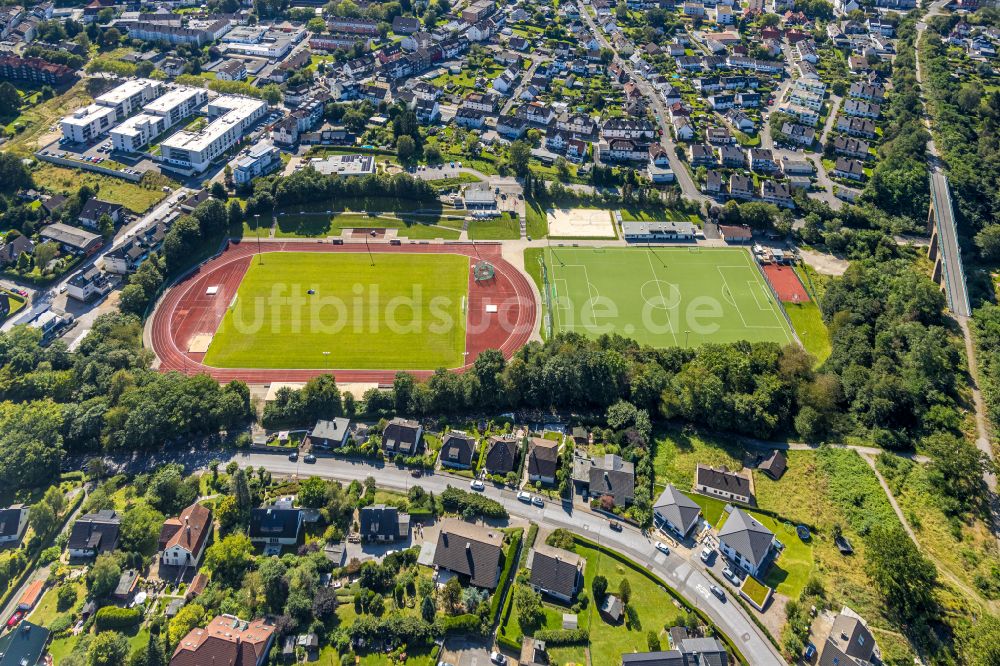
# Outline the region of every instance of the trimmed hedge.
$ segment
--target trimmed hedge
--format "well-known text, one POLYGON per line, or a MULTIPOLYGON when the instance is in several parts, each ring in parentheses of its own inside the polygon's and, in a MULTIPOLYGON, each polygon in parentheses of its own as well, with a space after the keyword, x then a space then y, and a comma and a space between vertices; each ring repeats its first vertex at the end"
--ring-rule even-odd
POLYGON ((445 633, 472 634, 477 634, 481 632, 481 622, 479 617, 474 614, 467 613, 462 615, 445 617, 442 621, 442 628, 445 633))
POLYGON ((462 514, 468 508, 472 509, 475 514, 484 517, 498 519, 505 519, 509 517, 508 513, 501 503, 479 494, 465 491, 449 485, 439 497, 445 510, 451 512, 462 514))
POLYGON ((501 573, 500 582, 497 589, 490 601, 490 616, 493 622, 497 622, 501 608, 500 603, 502 599, 509 595, 509 589, 511 576, 513 571, 515 562, 519 559, 519 555, 518 550, 520 546, 523 533, 522 529, 512 533, 503 569, 501 573))
POLYGON ((95 616, 95 627, 98 632, 108 630, 114 630, 134 626, 140 621, 141 615, 140 610, 133 608, 122 608, 111 606, 107 606, 99 609, 95 616))
POLYGON ((589 642, 589 630, 579 628, 574 630, 538 630, 533 637, 537 640, 545 642, 549 646, 556 646, 581 644, 589 642))

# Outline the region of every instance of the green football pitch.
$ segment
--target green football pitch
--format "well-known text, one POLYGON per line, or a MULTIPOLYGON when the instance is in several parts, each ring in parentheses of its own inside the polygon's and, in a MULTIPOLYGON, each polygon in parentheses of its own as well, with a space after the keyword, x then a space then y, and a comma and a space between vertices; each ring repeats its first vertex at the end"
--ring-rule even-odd
POLYGON ((255 260, 249 268, 207 351, 204 364, 217 368, 344 369, 392 369, 409 370, 459 367, 464 364, 469 268, 468 257, 449 254, 374 253, 371 260, 367 252, 308 253, 282 252, 265 254, 262 266, 255 260))
POLYGON ((555 331, 575 331, 593 337, 606 333, 618 333, 654 347, 697 346, 705 342, 722 343, 743 340, 788 343, 794 339, 791 329, 747 250, 734 248, 581 248, 548 248, 543 255, 547 274, 549 311, 555 331))

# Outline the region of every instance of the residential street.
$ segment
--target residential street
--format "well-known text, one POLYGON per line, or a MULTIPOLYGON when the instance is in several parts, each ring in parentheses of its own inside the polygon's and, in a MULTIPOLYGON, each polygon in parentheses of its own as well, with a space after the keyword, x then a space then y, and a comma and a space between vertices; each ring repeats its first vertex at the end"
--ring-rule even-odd
MULTIPOLYGON (((703 571, 703 566, 697 559, 690 561, 674 551, 668 556, 656 551, 652 541, 638 530, 627 526, 620 532, 612 531, 606 518, 584 511, 574 511, 570 505, 548 502, 541 508, 518 501, 514 491, 488 486, 484 494, 502 503, 512 516, 535 522, 549 529, 565 528, 629 556, 661 577, 692 603, 705 611, 738 646, 750 663, 756 666, 778 665, 784 663, 773 647, 735 601, 722 602, 709 591, 713 582, 703 571)), ((232 458, 242 466, 264 467, 273 474, 323 477, 348 482, 355 479, 362 480, 372 474, 381 487, 405 491, 412 485, 419 485, 428 491, 440 493, 449 485, 465 488, 468 483, 466 479, 439 473, 426 473, 422 478, 414 479, 408 470, 390 465, 378 466, 366 461, 353 461, 330 457, 318 457, 317 463, 291 462, 282 454, 239 452, 232 458)))

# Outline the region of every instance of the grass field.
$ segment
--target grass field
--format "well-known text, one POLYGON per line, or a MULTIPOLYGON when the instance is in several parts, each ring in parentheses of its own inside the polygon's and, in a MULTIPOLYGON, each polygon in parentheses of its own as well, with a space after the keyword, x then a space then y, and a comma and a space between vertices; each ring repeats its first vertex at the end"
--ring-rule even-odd
POLYGON ((617 333, 654 347, 697 346, 705 342, 720 343, 743 340, 788 343, 793 341, 792 332, 747 251, 743 249, 639 248, 549 248, 545 252, 553 326, 556 331, 575 331, 594 337, 604 333, 617 333))
POLYGON ((166 196, 160 186, 148 188, 141 185, 106 175, 60 167, 46 162, 32 172, 36 185, 67 194, 75 193, 85 183, 97 192, 97 197, 102 200, 123 205, 134 213, 140 214, 145 212, 166 196))
POLYGON ((483 220, 474 220, 468 224, 468 236, 470 240, 515 240, 520 238, 520 221, 505 214, 499 217, 483 220))
POLYGON ((821 364, 832 354, 832 348, 828 330, 822 318, 818 305, 813 300, 802 303, 782 303, 805 349, 816 358, 817 364, 821 364))
POLYGON ((417 255, 375 253, 373 266, 367 253, 286 253, 268 253, 262 265, 252 263, 206 354, 205 363, 210 366, 248 368, 429 369, 464 365, 466 317, 464 309, 468 292, 468 258, 449 254, 417 255))

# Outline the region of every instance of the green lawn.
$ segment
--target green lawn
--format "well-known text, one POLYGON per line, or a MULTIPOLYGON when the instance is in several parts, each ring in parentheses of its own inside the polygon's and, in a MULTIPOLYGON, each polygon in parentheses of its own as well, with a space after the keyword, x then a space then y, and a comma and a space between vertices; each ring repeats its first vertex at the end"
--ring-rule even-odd
POLYGON ((538 202, 525 200, 526 230, 527 235, 537 239, 542 238, 548 235, 547 215, 543 207, 538 202))
POLYGON ((830 356, 832 349, 828 330, 822 318, 818 305, 813 300, 802 303, 782 303, 805 349, 816 358, 817 364, 821 364, 830 356))
POLYGON ((580 615, 579 626, 590 630, 590 655, 592 664, 614 664, 619 662, 622 654, 628 652, 648 652, 646 633, 651 630, 660 633, 669 619, 666 615, 674 610, 673 600, 666 590, 638 571, 588 546, 577 544, 575 551, 586 559, 585 578, 585 589, 590 593, 592 582, 597 575, 603 575, 608 580, 610 592, 615 594, 623 578, 627 579, 631 587, 631 603, 637 613, 638 623, 630 627, 625 624, 610 625, 601 617, 593 600, 580 615))
POLYGON ((352 253, 268 253, 262 265, 252 263, 238 290, 235 304, 228 309, 207 353, 204 363, 214 367, 245 368, 429 369, 460 366, 464 363, 466 315, 464 309, 468 291, 468 258, 444 253, 425 255, 374 253, 374 266, 364 250, 352 253), (330 351, 328 359, 320 353, 330 351))
POLYGON ((31 172, 37 186, 68 194, 76 192, 80 186, 85 184, 97 191, 97 197, 103 200, 123 205, 134 213, 143 213, 164 198, 165 194, 159 186, 147 188, 141 185, 110 176, 65 168, 46 163, 31 172))
POLYGON ((697 223, 701 223, 697 215, 687 215, 683 213, 664 206, 649 205, 644 207, 633 207, 623 208, 619 210, 623 222, 628 221, 691 221, 697 223))
POLYGON ((653 463, 656 484, 661 485, 672 483, 683 491, 693 487, 694 474, 697 463, 715 467, 726 466, 730 469, 739 469, 742 465, 742 450, 727 440, 712 438, 694 433, 687 433, 674 427, 654 434, 654 456, 653 463))
POLYGON ((485 220, 472 220, 468 226, 468 236, 470 240, 516 240, 520 238, 520 224, 518 220, 507 215, 485 220))
POLYGON ((577 331, 592 338, 607 333, 617 333, 657 348, 678 346, 695 347, 705 343, 723 343, 743 340, 788 343, 794 340, 789 327, 746 249, 730 248, 548 248, 545 254, 555 330, 577 331))

